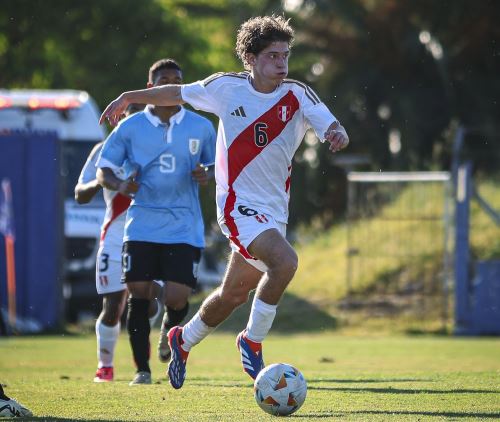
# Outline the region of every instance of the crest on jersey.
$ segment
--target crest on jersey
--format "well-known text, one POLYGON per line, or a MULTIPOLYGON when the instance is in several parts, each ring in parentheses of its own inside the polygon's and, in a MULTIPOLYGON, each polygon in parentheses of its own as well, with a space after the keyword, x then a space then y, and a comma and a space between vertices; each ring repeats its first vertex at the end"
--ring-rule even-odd
POLYGON ((194 138, 190 138, 189 141, 189 150, 192 155, 196 155, 198 152, 200 148, 201 141, 198 139, 194 138))
POLYGON ((290 119, 291 109, 291 107, 287 105, 280 105, 282 106, 278 106, 278 116, 281 121, 286 122, 290 119))

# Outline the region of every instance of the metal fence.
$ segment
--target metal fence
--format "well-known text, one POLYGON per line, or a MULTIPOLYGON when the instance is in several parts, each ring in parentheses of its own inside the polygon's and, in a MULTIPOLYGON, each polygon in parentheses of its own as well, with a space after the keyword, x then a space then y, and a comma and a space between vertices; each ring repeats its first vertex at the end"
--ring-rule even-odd
POLYGON ((448 303, 451 266, 451 180, 449 172, 395 172, 391 173, 351 172, 348 176, 347 232, 348 245, 346 282, 349 294, 347 301, 353 306, 367 306, 386 314, 403 314, 407 312, 424 316, 440 315, 444 323, 448 318, 448 303))

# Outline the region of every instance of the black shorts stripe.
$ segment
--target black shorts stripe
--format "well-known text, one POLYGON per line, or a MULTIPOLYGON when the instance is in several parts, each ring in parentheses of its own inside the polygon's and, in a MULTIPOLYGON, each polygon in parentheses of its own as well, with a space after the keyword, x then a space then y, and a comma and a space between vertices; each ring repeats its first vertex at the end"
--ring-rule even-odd
POLYGON ((287 83, 289 83, 296 84, 302 88, 304 89, 306 95, 311 101, 314 105, 315 105, 321 102, 321 101, 317 95, 310 87, 299 81, 290 79, 286 79, 282 82, 287 83))
POLYGON ((242 79, 246 79, 248 77, 247 76, 246 72, 242 72, 238 73, 234 72, 220 72, 213 75, 213 76, 208 79, 204 81, 203 85, 206 86, 210 83, 220 78, 225 76, 234 77, 242 79))

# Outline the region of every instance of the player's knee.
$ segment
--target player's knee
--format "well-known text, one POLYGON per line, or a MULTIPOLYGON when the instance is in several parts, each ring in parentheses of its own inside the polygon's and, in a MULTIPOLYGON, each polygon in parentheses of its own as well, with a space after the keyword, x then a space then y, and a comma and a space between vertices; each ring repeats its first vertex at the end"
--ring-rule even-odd
POLYGON ((106 298, 103 302, 103 308, 100 317, 101 321, 106 325, 111 326, 116 325, 120 319, 124 306, 124 302, 113 298, 106 298))
POLYGON ((128 283, 127 287, 129 291, 130 297, 137 299, 149 299, 151 295, 150 288, 149 284, 146 284, 142 282, 136 282, 132 283, 128 283))
POLYGON ((106 308, 108 309, 103 309, 103 311, 100 317, 101 322, 105 325, 108 326, 115 326, 120 320, 120 316, 121 316, 118 309, 116 308, 106 308))
POLYGON ((188 301, 187 298, 178 298, 180 297, 174 298, 169 298, 167 297, 165 304, 165 305, 174 310, 179 310, 183 309, 186 305, 188 301))
POLYGON ((246 289, 236 288, 231 289, 225 289, 221 291, 220 295, 223 302, 230 305, 235 308, 247 302, 249 297, 249 293, 246 289))
POLYGON ((297 270, 298 266, 298 257, 295 251, 292 249, 278 259, 274 261, 270 267, 270 271, 275 274, 282 278, 291 280, 297 270))

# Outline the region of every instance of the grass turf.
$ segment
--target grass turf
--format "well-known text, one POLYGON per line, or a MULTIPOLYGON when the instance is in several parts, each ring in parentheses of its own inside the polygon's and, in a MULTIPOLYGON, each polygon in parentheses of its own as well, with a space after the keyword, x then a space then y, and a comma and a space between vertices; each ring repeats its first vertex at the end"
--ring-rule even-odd
MULTIPOLYGON (((500 338, 457 338, 430 336, 399 337, 391 336, 347 336, 325 332, 316 334, 270 335, 265 343, 264 356, 267 363, 286 362, 300 368, 308 382, 308 396, 304 405, 293 417, 299 420, 411 421, 422 420, 500 420, 500 338)), ((95 337, 91 334, 0 339, 0 381, 7 386, 6 392, 30 408, 37 417, 32 420, 143 421, 263 421, 276 419, 260 411, 254 400, 251 380, 242 372, 234 342, 235 335, 216 332, 193 350, 189 359, 187 381, 181 390, 172 390, 164 376, 165 367, 153 355, 152 364, 154 385, 128 387, 134 373, 126 334, 122 333, 117 350, 115 366, 115 383, 95 385, 92 380, 95 369, 95 337)), ((151 337, 154 347, 157 336, 156 330, 151 337)))

